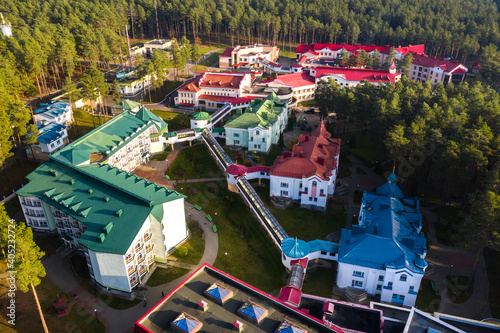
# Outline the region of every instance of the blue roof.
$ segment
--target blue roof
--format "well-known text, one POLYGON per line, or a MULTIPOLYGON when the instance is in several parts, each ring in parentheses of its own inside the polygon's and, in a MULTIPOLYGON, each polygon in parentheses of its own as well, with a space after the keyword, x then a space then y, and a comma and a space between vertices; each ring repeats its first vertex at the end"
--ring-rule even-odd
POLYGON ((325 251, 325 252, 336 253, 338 252, 339 244, 337 243, 321 240, 315 240, 308 242, 308 243, 310 247, 310 252, 325 251))
POLYGON ((216 284, 215 284, 210 287, 210 288, 206 290, 206 293, 222 302, 231 292, 230 290, 222 287, 216 284))
POLYGON ((258 321, 265 315, 266 311, 267 310, 253 303, 249 302, 250 303, 245 303, 239 310, 240 312, 253 319, 257 321, 258 321))
POLYGON ((283 239, 281 246, 282 253, 289 257, 294 258, 303 258, 307 256, 311 252, 310 245, 306 242, 302 240, 290 237, 283 239))
POLYGON ((388 178, 388 182, 385 184, 376 189, 376 193, 383 196, 388 196, 397 198, 401 198, 404 196, 403 193, 396 183, 397 179, 397 178, 393 172, 388 178))
POLYGON ((173 322, 171 323, 174 325, 178 328, 182 330, 184 332, 192 332, 200 323, 200 321, 199 321, 194 318, 189 316, 184 313, 183 313, 173 322))
POLYGON ((395 177, 390 177, 388 183, 378 188, 376 193, 370 192, 365 192, 362 201, 362 209, 360 213, 360 224, 352 226, 352 230, 342 229, 341 241, 339 249, 339 262, 378 269, 393 268, 406 268, 417 273, 422 273, 427 264, 421 257, 426 253, 426 239, 417 232, 422 227, 422 216, 418 210, 419 206, 418 198, 398 198, 397 196, 402 193, 395 183, 391 183, 395 177), (389 189, 394 191, 387 195, 389 189))
POLYGON ((62 101, 58 101, 54 100, 49 103, 41 103, 39 108, 34 111, 35 115, 46 113, 54 117, 61 115, 67 111, 69 106, 70 108, 70 104, 62 101))
POLYGON ((281 324, 276 331, 278 333, 307 333, 307 330, 300 328, 291 323, 286 320, 284 320, 281 324))
POLYGON ((37 141, 41 143, 49 144, 61 138, 64 134, 63 130, 66 129, 66 126, 55 123, 50 123, 50 124, 44 127, 39 128, 39 136, 37 137, 37 141))

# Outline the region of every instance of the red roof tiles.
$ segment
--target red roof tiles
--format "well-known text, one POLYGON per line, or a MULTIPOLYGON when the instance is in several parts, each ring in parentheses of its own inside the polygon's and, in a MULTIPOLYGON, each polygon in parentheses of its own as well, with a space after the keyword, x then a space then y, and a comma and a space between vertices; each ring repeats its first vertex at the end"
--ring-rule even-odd
POLYGON ((291 156, 289 152, 277 158, 274 163, 269 174, 271 175, 295 178, 308 178, 315 175, 324 180, 328 180, 332 174, 331 170, 337 169, 337 161, 335 157, 339 155, 341 138, 333 139, 329 139, 331 135, 326 129, 323 120, 318 128, 309 135, 300 135, 298 144, 294 145, 291 156))
MULTIPOLYGON (((389 54, 390 46, 378 46, 370 45, 372 46, 357 45, 335 44, 303 44, 298 46, 296 53, 300 53, 302 54, 308 51, 312 52, 317 53, 313 51, 321 50, 327 48, 333 51, 337 51, 343 48, 349 52, 364 50, 368 53, 377 50, 381 53, 389 54)), ((406 47, 394 47, 395 50, 405 55, 409 52, 412 52, 418 54, 424 54, 424 44, 419 45, 410 45, 406 47)))
POLYGON ((274 82, 283 85, 290 86, 296 88, 315 84, 315 79, 306 73, 295 73, 293 74, 289 74, 277 76, 274 80, 268 80, 259 82, 262 83, 267 83, 274 82))
POLYGON ((413 60, 412 64, 414 65, 432 68, 433 67, 438 67, 449 73, 459 68, 463 68, 466 67, 457 62, 453 61, 449 61, 442 58, 430 57, 425 55, 413 54, 413 60))
POLYGON ((221 57, 231 57, 231 54, 234 49, 235 48, 229 47, 227 47, 223 53, 218 56, 221 57))
POLYGON ((228 73, 206 72, 204 76, 200 81, 199 86, 202 87, 210 87, 232 89, 239 89, 241 81, 243 80, 244 76, 249 74, 245 74, 237 73, 239 74, 228 73))

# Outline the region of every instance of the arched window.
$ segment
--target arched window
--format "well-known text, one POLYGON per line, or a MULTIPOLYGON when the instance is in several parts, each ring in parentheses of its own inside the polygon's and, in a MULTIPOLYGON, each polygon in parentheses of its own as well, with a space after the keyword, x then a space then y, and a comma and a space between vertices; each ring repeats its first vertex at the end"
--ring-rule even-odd
POLYGON ((312 184, 312 186, 317 186, 317 182, 315 181, 313 181, 312 184))
POLYGON ((407 275, 406 274, 402 274, 400 277, 400 281, 407 281, 407 275))

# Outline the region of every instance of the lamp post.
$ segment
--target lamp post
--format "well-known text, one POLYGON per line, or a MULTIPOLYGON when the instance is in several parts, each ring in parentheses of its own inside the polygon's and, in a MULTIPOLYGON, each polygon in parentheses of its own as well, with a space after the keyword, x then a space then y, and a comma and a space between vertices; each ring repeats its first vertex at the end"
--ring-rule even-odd
POLYGON ((94 309, 94 312, 97 319, 98 319, 97 309, 94 309))
POLYGON ((452 265, 451 263, 449 272, 448 277, 452 275, 451 274, 453 267, 453 263, 452 265))
POLYGON ((225 265, 227 268, 227 252, 225 252, 225 265))

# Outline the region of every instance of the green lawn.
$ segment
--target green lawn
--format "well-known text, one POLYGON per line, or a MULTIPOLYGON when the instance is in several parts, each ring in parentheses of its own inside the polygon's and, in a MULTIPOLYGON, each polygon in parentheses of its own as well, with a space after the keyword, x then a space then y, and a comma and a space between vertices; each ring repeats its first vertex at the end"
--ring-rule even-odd
POLYGON ((151 159, 157 161, 165 161, 169 154, 169 152, 163 151, 164 152, 157 153, 153 155, 151 159))
POLYGON ((155 287, 172 281, 188 273, 190 270, 182 268, 176 267, 171 267, 167 268, 157 267, 146 283, 149 287, 155 287))
POLYGON ((423 278, 421 282, 421 288, 418 292, 417 298, 414 306, 423 311, 431 313, 437 311, 441 302, 441 298, 432 288, 431 284, 431 280, 423 278))
MULTIPOLYGON (((357 131, 349 134, 349 138, 348 142, 344 142, 344 146, 346 144, 350 147, 350 151, 360 159, 363 163, 369 167, 373 167, 376 165, 378 148, 378 141, 371 133, 364 131, 357 131)), ((382 144, 380 144, 380 154, 378 160, 383 162, 387 158, 387 154, 385 150, 385 146, 382 144)))
POLYGON ((293 51, 286 51, 281 49, 280 48, 279 53, 280 58, 283 57, 296 59, 297 57, 297 53, 293 51))
POLYGON ((464 293, 469 280, 469 276, 455 276, 453 275, 446 278, 447 290, 449 299, 456 304, 461 304, 467 301, 473 293, 474 287, 474 280, 472 280, 471 284, 467 293, 464 293))
POLYGON ((339 231, 345 226, 346 217, 342 207, 331 202, 328 206, 326 212, 318 211, 314 211, 299 207, 298 205, 294 205, 284 210, 276 209, 269 204, 269 186, 267 181, 262 183, 267 185, 264 187, 256 187, 255 190, 288 234, 292 237, 297 237, 302 240, 309 241, 317 239, 323 240, 330 232, 339 231), (303 227, 307 224, 307 228, 303 227))
POLYGON ((217 177, 224 177, 224 173, 219 169, 216 163, 208 152, 206 147, 202 145, 198 145, 187 149, 181 149, 174 160, 165 173, 175 180, 184 179, 210 178, 217 177))
POLYGON ((162 110, 155 110, 157 109, 151 111, 156 115, 160 117, 167 122, 168 126, 168 131, 171 132, 190 127, 190 119, 188 115, 177 112, 168 111, 162 110))
POLYGON ((305 278, 302 291, 305 293, 328 298, 332 298, 332 294, 333 286, 335 283, 336 278, 335 276, 336 272, 335 270, 322 267, 320 268, 313 267, 308 269, 305 278))
POLYGON ((438 207, 433 209, 432 212, 437 216, 441 215, 442 218, 445 219, 450 222, 454 223, 458 221, 458 218, 461 211, 459 207, 451 206, 445 206, 443 207, 438 207))
POLYGON ((72 127, 68 132, 69 137, 71 141, 75 140, 88 133, 101 124, 112 118, 108 117, 101 117, 95 116, 83 110, 79 109, 73 110, 73 115, 75 122, 72 127))
POLYGON ((455 243, 457 232, 454 230, 448 225, 444 225, 440 223, 435 223, 435 229, 438 242, 444 245, 453 246, 455 245, 455 243))
POLYGON ((91 294, 98 297, 102 301, 112 308, 119 310, 127 309, 138 304, 141 300, 139 299, 129 300, 109 295, 101 291, 92 285, 90 278, 87 264, 85 258, 77 255, 73 255, 70 259, 72 265, 78 277, 80 284, 91 294))
POLYGON ((18 161, 13 159, 14 163, 8 167, 4 169, 0 170, 0 197, 4 195, 7 196, 11 194, 12 190, 16 190, 20 188, 21 184, 25 184, 29 181, 25 177, 41 164, 38 162, 34 162, 30 160, 23 160, 22 164, 18 161))
POLYGON ((200 63, 201 65, 208 66, 208 67, 213 66, 218 67, 219 55, 223 53, 224 51, 225 50, 220 50, 211 54, 210 56, 200 63))
MULTIPOLYGON (((18 197, 14 197, 14 198, 4 204, 4 206, 8 216, 12 218, 14 218, 15 214, 20 211, 21 211, 21 206, 19 202, 18 197)), ((20 222, 22 221, 18 221, 16 222, 20 222)), ((24 220, 24 215, 23 218, 24 220)))
POLYGON ((35 242, 45 254, 46 255, 54 254, 58 248, 62 245, 62 241, 60 240, 58 235, 53 236, 49 236, 48 235, 44 236, 35 236, 33 237, 35 242))
POLYGON ((197 66, 193 66, 191 69, 192 72, 199 71, 205 71, 209 69, 209 67, 204 65, 195 65, 197 66))
POLYGON ((190 264, 197 265, 201 259, 203 255, 205 246, 205 242, 203 230, 201 228, 198 223, 194 222, 188 220, 187 222, 191 233, 191 237, 188 242, 183 245, 188 249, 188 254, 184 257, 179 256, 176 250, 172 255, 173 257, 177 258, 178 261, 190 264))
POLYGON ((348 154, 344 152, 341 152, 340 157, 338 173, 338 177, 341 178, 351 177, 351 168, 352 164, 351 160, 348 159, 348 154))
POLYGON ((314 100, 309 101, 301 102, 300 105, 304 107, 311 107, 316 106, 317 102, 314 100))
POLYGON ((287 276, 280 259, 280 254, 264 230, 244 203, 239 195, 228 191, 226 181, 219 182, 183 184, 182 190, 178 185, 176 190, 188 196, 187 200, 192 203, 200 205, 204 211, 213 217, 218 229, 219 243, 219 253, 214 266, 260 289, 277 295, 287 276))

